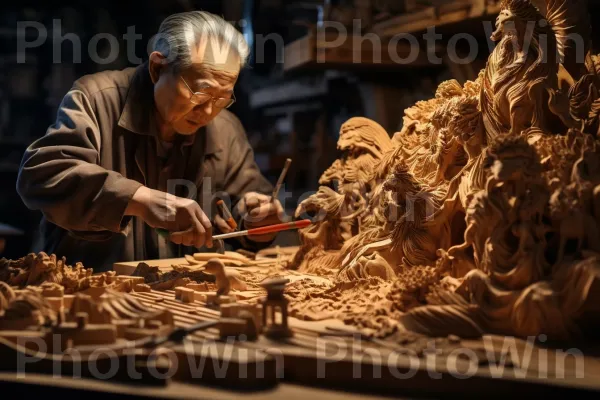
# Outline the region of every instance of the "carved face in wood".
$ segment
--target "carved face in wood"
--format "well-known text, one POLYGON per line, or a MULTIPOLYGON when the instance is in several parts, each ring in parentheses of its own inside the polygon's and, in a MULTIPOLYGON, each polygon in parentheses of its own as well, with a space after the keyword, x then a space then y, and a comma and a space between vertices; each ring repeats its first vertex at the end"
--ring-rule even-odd
POLYGON ((494 143, 490 149, 489 157, 487 162, 491 172, 496 180, 502 182, 513 181, 513 182, 525 180, 526 182, 538 177, 541 173, 541 166, 539 162, 539 158, 532 147, 521 137, 507 137, 494 143))
POLYGON ((501 40, 504 34, 510 30, 514 31, 515 27, 515 15, 508 9, 503 9, 500 13, 496 21, 496 29, 493 33, 491 37, 492 40, 497 41, 501 40))
POLYGON ((214 275, 224 273, 224 267, 225 267, 222 261, 217 259, 210 259, 204 267, 204 271, 209 274, 214 275))

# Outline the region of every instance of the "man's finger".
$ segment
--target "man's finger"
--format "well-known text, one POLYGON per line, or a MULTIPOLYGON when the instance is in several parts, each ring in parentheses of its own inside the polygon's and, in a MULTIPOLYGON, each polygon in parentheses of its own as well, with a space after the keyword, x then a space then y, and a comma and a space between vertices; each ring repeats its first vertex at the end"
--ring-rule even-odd
POLYGON ((269 203, 271 201, 271 197, 267 195, 260 193, 254 192, 250 192, 252 193, 248 193, 245 197, 245 202, 248 209, 251 209, 262 205, 263 204, 269 203))
POLYGON ((172 242, 176 244, 181 244, 187 246, 194 245, 194 234, 195 228, 191 227, 184 231, 172 232, 169 237, 172 242))
POLYGON ((205 243, 208 248, 213 248, 212 233, 212 225, 210 221, 203 211, 198 207, 196 211, 196 215, 204 229, 204 237, 205 243))
POLYGON ((249 212, 250 216, 255 217, 264 216, 262 217, 267 217, 267 216, 279 214, 279 209, 276 204, 272 203, 266 203, 254 209, 249 212))
POLYGON ((233 230, 229 225, 221 216, 217 215, 214 220, 214 224, 218 227, 219 231, 223 233, 229 233, 233 231, 233 230))
POLYGON ((205 245, 206 239, 206 232, 204 228, 204 227, 199 224, 196 228, 195 235, 194 234, 195 243, 196 244, 194 244, 196 248, 200 248, 205 245))
POLYGON ((249 211, 257 207, 261 204, 260 200, 253 194, 251 194, 246 196, 244 200, 245 206, 247 211, 249 211))
POLYGON ((276 212, 277 215, 280 220, 283 220, 285 216, 285 211, 280 201, 277 200, 273 203, 275 204, 276 212))

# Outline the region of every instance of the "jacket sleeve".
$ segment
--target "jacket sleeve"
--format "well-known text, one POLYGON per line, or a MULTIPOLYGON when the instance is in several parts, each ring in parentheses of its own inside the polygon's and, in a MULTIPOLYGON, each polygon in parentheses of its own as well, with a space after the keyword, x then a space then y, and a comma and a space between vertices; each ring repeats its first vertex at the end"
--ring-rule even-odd
POLYGON ((58 110, 56 122, 49 127, 45 136, 41 137, 27 148, 22 160, 17 181, 17 191, 29 209, 40 210, 49 221, 69 231, 88 232, 110 231, 119 232, 125 228, 131 218, 124 218, 124 214, 130 199, 141 184, 100 166, 100 156, 101 136, 97 120, 87 96, 81 90, 71 90, 64 98, 58 110))
POLYGON ((273 191, 273 187, 269 181, 264 177, 255 161, 254 153, 247 138, 246 133, 240 122, 236 119, 233 125, 236 132, 231 142, 227 151, 228 157, 227 168, 225 176, 224 189, 236 202, 246 193, 251 192, 257 192, 267 194, 273 191))
MULTIPOLYGON (((224 191, 228 193, 232 200, 232 206, 236 209, 237 202, 248 192, 256 192, 265 194, 269 194, 273 191, 273 186, 262 174, 254 158, 254 152, 247 138, 246 132, 237 118, 234 118, 234 122, 233 126, 236 132, 227 152, 228 156, 228 163, 225 178, 224 191)), ((238 238, 238 239, 240 246, 255 251, 268 247, 271 243, 267 242, 256 243, 245 237, 238 238)), ((244 230, 243 217, 234 213, 234 217, 237 221, 240 229, 244 230)))

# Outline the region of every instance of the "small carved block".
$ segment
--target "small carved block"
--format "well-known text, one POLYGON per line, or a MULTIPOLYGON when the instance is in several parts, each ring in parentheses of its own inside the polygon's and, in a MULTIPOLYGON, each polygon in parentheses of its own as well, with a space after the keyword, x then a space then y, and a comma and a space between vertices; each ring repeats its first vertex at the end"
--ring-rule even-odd
POLYGON ((234 318, 221 318, 218 325, 221 338, 234 337, 238 337, 241 335, 246 333, 246 329, 247 323, 244 319, 234 318))
POLYGON ((135 326, 136 326, 136 321, 132 320, 113 320, 112 323, 115 327, 117 332, 117 337, 120 338, 124 338, 126 330, 135 326))
POLYGON ((240 308, 240 305, 235 303, 231 303, 229 304, 224 304, 220 307, 221 317, 224 318, 236 318, 240 308))
POLYGON ((155 329, 149 328, 129 328, 125 330, 124 338, 127 340, 136 340, 149 337, 150 336, 164 336, 168 335, 171 331, 173 327, 165 325, 155 329))
POLYGON ((134 291, 137 292, 151 292, 151 288, 148 284, 142 283, 138 283, 134 285, 134 291))
POLYGON ((64 304, 63 297, 46 297, 46 300, 51 307, 53 311, 58 312, 64 307, 64 304))
POLYGON ((235 299, 230 296, 216 296, 215 303, 220 305, 225 304, 233 303, 235 299))
POLYGON ((195 298, 194 295, 194 291, 195 290, 184 287, 176 289, 180 289, 180 300, 185 303, 190 303, 194 302, 195 298))
POLYGON ((45 297, 51 297, 58 298, 63 296, 64 294, 64 287, 60 285, 53 285, 51 286, 49 285, 42 288, 42 295, 45 297))
POLYGON ((163 325, 161 321, 157 320, 151 320, 146 322, 146 327, 150 329, 158 329, 162 327, 163 325))
POLYGON ((73 345, 97 345, 112 344, 116 342, 117 336, 117 330, 113 325, 99 324, 89 324, 82 330, 72 335, 73 345))
POLYGON ((218 297, 216 293, 207 293, 206 296, 206 303, 209 304, 217 304, 217 299, 218 297))
POLYGON ((262 318, 260 306, 256 305, 239 303, 230 303, 228 304, 222 304, 220 308, 221 314, 221 318, 241 318, 241 316, 249 314, 251 315, 255 326, 257 331, 260 332, 262 328, 262 318))
POLYGON ((63 304, 65 309, 70 309, 72 306, 75 296, 76 295, 65 295, 61 298, 63 299, 63 304))
POLYGON ((189 283, 191 284, 187 284, 186 287, 195 291, 203 292, 207 292, 209 289, 208 290, 208 285, 205 283, 189 283))
POLYGON ((145 282, 145 278, 141 276, 132 276, 124 275, 120 275, 116 277, 118 281, 131 281, 133 285, 140 284, 144 284, 145 282))

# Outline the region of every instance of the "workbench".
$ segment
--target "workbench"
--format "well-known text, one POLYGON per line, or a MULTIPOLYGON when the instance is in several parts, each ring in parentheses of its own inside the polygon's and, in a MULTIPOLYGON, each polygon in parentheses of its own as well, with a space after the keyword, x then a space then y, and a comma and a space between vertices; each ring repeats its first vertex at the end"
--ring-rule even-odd
MULTIPOLYGON (((507 396, 524 391, 530 395, 558 394, 597 397, 600 387, 600 352, 587 348, 585 356, 564 355, 577 353, 542 348, 520 339, 489 336, 474 340, 452 340, 448 338, 423 338, 412 340, 407 336, 405 341, 367 338, 357 334, 356 330, 338 320, 308 321, 290 317, 288 323, 294 334, 292 338, 273 340, 262 335, 255 341, 221 339, 217 327, 190 334, 183 342, 161 347, 161 354, 173 362, 167 369, 157 370, 158 378, 151 382, 128 380, 118 382, 87 378, 74 379, 67 377, 55 380, 52 375, 26 372, 22 378, 13 372, 0 373, 0 382, 23 395, 56 394, 63 397, 88 396, 105 398, 115 394, 135 398, 276 398, 343 397, 351 399, 363 395, 379 395, 439 397, 466 395, 507 396), (504 368, 495 365, 489 360, 502 360, 501 351, 508 343, 516 351, 504 364, 504 368), (433 357, 426 351, 431 345, 442 352, 433 357)), ((219 320, 219 307, 197 300, 185 303, 176 299, 175 290, 146 292, 130 292, 131 296, 151 310, 169 310, 173 315, 175 327, 186 327, 202 321, 219 320)), ((291 280, 305 279, 322 280, 326 278, 289 270, 282 273, 291 280)), ((172 264, 184 263, 185 259, 144 261, 167 271, 172 264)), ((114 269, 122 275, 131 275, 136 263, 117 263, 114 269)), ((237 299, 255 298, 257 293, 236 292, 237 299)), ((7 357, 6 350, 0 346, 0 353, 7 357)), ((244 266, 237 269, 260 268, 244 266)))

